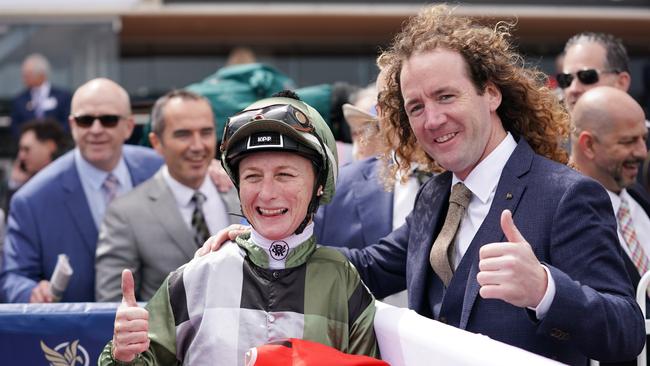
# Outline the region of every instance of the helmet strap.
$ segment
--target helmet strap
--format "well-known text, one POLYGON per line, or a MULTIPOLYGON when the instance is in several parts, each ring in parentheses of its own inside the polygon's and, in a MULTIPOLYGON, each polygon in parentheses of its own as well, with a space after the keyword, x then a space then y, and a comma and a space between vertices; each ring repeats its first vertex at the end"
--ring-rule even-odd
POLYGON ((317 178, 314 185, 312 193, 312 197, 309 204, 306 216, 294 233, 297 234, 301 234, 312 219, 319 206, 320 199, 322 196, 319 191, 325 187, 328 175, 328 159, 327 159, 325 147, 321 138, 317 134, 313 134, 318 140, 323 152, 322 160, 318 170, 317 178))
POLYGON ((319 202, 322 195, 323 194, 319 194, 322 186, 320 179, 315 183, 312 195, 312 197, 309 204, 306 216, 294 232, 297 235, 301 234, 312 219, 317 210, 319 206, 319 202))

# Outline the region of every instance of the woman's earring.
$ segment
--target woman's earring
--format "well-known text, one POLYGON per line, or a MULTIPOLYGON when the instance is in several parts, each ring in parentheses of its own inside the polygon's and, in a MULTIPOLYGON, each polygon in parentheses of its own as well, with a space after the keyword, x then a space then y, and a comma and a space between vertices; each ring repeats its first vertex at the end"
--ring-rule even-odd
POLYGON ((317 196, 322 196, 324 192, 323 191, 323 187, 321 186, 320 185, 317 192, 317 196))

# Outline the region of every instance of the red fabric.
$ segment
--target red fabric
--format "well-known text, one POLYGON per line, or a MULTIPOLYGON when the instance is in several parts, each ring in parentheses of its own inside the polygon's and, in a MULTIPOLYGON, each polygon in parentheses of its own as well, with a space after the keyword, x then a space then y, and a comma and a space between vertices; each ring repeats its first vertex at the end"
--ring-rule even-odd
POLYGON ((291 338, 287 340, 259 346, 248 351, 246 358, 246 366, 284 366, 288 365, 299 366, 329 366, 333 365, 346 366, 390 366, 386 362, 368 356, 354 355, 347 354, 328 346, 323 345, 319 343, 300 339, 291 338))

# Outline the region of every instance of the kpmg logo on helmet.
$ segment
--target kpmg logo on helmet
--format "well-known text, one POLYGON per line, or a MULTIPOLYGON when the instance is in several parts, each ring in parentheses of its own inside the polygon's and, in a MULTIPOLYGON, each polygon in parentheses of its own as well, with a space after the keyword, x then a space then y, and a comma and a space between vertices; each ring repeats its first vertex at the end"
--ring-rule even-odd
POLYGON ((52 366, 77 366, 75 365, 89 366, 90 362, 88 352, 79 344, 79 340, 74 340, 72 343, 68 342, 64 342, 52 348, 50 348, 41 340, 40 344, 46 358, 52 366))

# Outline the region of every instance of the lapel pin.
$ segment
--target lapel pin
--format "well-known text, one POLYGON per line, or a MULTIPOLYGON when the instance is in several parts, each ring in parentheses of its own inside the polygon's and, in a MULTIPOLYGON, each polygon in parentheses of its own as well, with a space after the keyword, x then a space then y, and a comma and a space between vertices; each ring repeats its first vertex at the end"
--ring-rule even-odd
POLYGON ((505 196, 506 200, 511 200, 513 197, 512 193, 509 192, 505 194, 507 195, 505 196))

